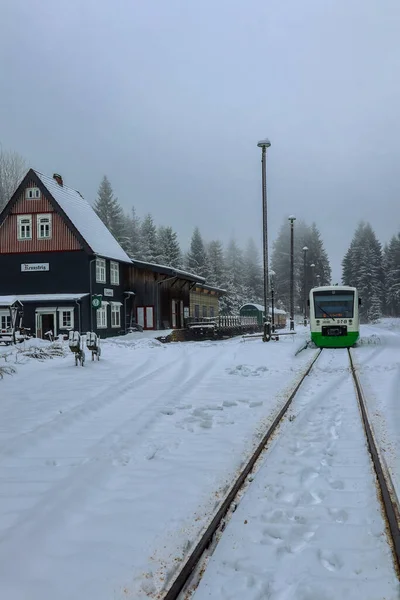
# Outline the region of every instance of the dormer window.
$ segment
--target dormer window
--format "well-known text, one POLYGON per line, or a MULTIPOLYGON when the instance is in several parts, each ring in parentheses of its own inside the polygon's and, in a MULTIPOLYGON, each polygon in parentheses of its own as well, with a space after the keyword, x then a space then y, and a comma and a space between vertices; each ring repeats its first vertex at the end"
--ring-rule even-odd
POLYGON ((31 188, 27 188, 25 192, 25 198, 28 199, 37 199, 41 198, 41 193, 39 188, 35 187, 29 187, 31 188))

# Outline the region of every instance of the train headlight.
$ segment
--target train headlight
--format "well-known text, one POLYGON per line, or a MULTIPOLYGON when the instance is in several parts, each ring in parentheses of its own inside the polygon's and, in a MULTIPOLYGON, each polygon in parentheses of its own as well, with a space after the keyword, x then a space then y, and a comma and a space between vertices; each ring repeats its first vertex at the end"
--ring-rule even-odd
POLYGON ((349 325, 352 325, 352 320, 347 321, 349 322, 349 325))
POLYGON ((317 325, 320 325, 320 321, 318 319, 316 322, 317 325))

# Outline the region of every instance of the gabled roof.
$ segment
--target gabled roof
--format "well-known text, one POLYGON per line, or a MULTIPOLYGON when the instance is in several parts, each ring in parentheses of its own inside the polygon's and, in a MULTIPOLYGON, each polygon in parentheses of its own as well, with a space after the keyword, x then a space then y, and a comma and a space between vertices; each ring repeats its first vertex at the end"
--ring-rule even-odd
POLYGON ((49 192, 54 200, 74 225, 94 253, 104 257, 131 263, 131 260, 95 212, 91 205, 83 198, 79 192, 64 185, 60 185, 51 177, 45 175, 35 170, 34 172, 49 192))
POLYGON ((132 262, 120 245, 95 212, 91 205, 83 198, 79 192, 65 185, 60 185, 52 178, 30 168, 15 192, 0 214, 0 225, 13 206, 19 199, 28 181, 34 181, 48 199, 59 211, 68 225, 86 249, 102 257, 129 263, 132 262))

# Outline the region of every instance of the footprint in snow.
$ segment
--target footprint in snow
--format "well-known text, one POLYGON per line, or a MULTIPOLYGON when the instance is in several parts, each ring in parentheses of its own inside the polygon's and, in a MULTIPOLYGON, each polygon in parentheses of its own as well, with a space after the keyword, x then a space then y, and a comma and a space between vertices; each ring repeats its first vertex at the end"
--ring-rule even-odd
POLYGON ((175 415, 174 410, 170 409, 163 409, 159 412, 161 412, 161 414, 168 416, 172 416, 174 413, 175 415))
POLYGON ((334 480, 329 482, 331 487, 334 489, 339 490, 343 490, 345 486, 343 481, 338 480, 334 480))
POLYGON ((323 567, 332 572, 338 571, 343 567, 343 563, 339 556, 334 553, 329 551, 319 550, 318 553, 318 557, 323 567))
POLYGON ((338 523, 345 523, 348 519, 348 514, 345 510, 341 509, 330 508, 328 511, 329 514, 334 521, 338 523))

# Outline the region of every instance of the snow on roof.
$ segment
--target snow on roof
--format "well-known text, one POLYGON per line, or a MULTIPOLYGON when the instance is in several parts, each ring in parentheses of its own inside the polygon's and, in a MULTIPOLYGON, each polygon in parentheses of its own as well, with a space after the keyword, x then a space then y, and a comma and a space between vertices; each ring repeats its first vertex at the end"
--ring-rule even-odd
POLYGON ((139 260, 132 258, 132 262, 139 268, 148 268, 151 270, 156 270, 160 271, 164 273, 183 277, 191 280, 195 282, 203 283, 205 282, 205 278, 195 274, 179 269, 173 267, 145 261, 139 260))
POLYGON ((227 294, 227 290, 211 285, 207 284, 199 283, 197 287, 207 290, 209 290, 219 292, 222 294, 227 294))
MULTIPOLYGON (((240 307, 240 310, 247 307, 250 308, 254 308, 260 312, 264 312, 264 306, 254 303, 247 303, 240 307)), ((274 308, 274 313, 277 314, 287 314, 285 310, 274 308)), ((269 314, 272 314, 272 309, 273 308, 269 307, 269 314)))
POLYGON ((62 294, 36 294, 28 295, 0 296, 0 306, 8 306, 12 305, 15 301, 26 302, 52 302, 73 301, 82 299, 84 297, 89 295, 89 293, 84 293, 66 294, 60 293, 62 294))
POLYGON ((87 201, 81 196, 79 192, 64 185, 60 186, 54 179, 35 170, 36 174, 70 220, 80 233, 95 254, 108 258, 131 263, 131 260, 101 220, 87 201))
POLYGON ((0 296, 0 306, 4 307, 6 306, 8 307, 14 304, 14 303, 19 299, 15 296, 7 295, 9 296, 0 296))

